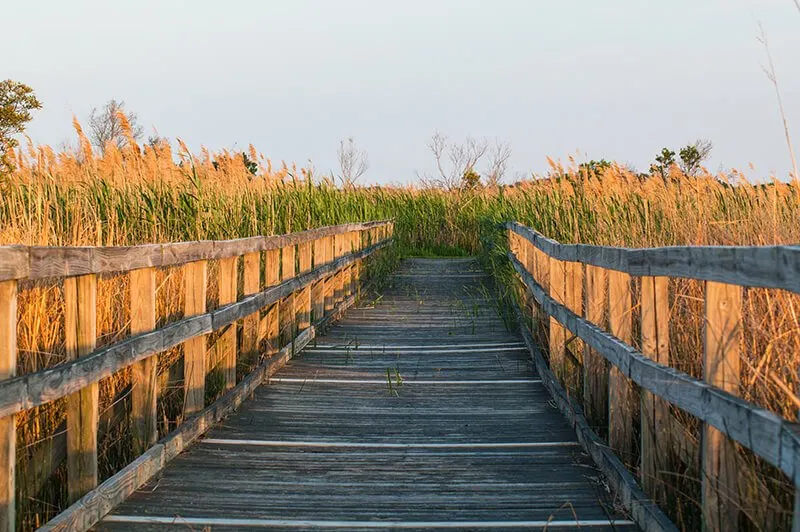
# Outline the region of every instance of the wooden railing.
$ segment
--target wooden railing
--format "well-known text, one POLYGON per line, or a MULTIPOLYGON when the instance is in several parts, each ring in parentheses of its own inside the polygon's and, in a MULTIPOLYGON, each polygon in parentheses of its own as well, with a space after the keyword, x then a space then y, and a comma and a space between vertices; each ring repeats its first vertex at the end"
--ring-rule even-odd
POLYGON ((391 242, 393 223, 389 221, 337 225, 298 233, 224 241, 202 241, 123 247, 0 247, 0 469, 0 530, 15 530, 16 414, 61 398, 66 398, 66 433, 67 491, 72 506, 45 525, 45 529, 86 530, 147 480, 215 422, 232 411, 262 382, 314 337, 316 328, 328 322, 353 302, 362 274, 362 259, 391 242), (17 377, 17 303, 20 289, 30 281, 63 278, 67 363, 17 377), (98 486, 98 382, 128 367, 132 368, 131 407, 135 461, 98 486), (97 281, 100 274, 129 274, 131 308, 130 337, 97 350, 97 281), (157 402, 159 382, 155 355, 183 344, 184 419, 179 428, 157 442, 157 402), (156 329, 156 269, 168 267, 183 267, 184 289, 184 318, 156 329), (209 368, 218 362, 227 392, 209 406, 205 404, 205 382, 209 368), (207 311, 208 260, 218 261, 218 309, 207 311), (237 384, 236 366, 243 363, 253 370, 237 384), (207 336, 214 331, 220 334, 212 350, 207 349, 207 336))
MULTIPOLYGON (((737 482, 736 442, 784 473, 800 494, 800 425, 734 395, 739 391, 743 287, 775 288, 800 294, 800 246, 748 247, 675 247, 636 249, 560 244, 516 222, 508 222, 509 258, 548 336, 549 366, 540 351, 535 361, 549 389, 578 430, 580 437, 643 529, 664 529, 672 526, 651 502, 664 500, 661 464, 675 439, 670 403, 703 422, 701 443, 702 519, 706 530, 733 530, 738 529, 737 482), (703 381, 669 367, 669 276, 705 281, 705 295, 703 381), (631 346, 633 317, 632 276, 641 277, 640 307, 641 351, 631 346), (576 381, 572 368, 582 366, 582 412, 575 409, 564 389, 576 381), (569 363, 567 344, 576 340, 584 343, 581 365, 569 363), (638 470, 643 492, 622 464, 630 464, 638 444, 640 460, 638 470), (634 399, 631 381, 641 387, 641 401, 634 399), (640 441, 636 440, 634 419, 641 419, 640 441), (604 442, 589 427, 599 427, 608 437, 604 442)), ((800 530, 800 504, 795 503, 794 530, 800 530)), ((524 334, 532 349, 538 348, 526 327, 524 334)))

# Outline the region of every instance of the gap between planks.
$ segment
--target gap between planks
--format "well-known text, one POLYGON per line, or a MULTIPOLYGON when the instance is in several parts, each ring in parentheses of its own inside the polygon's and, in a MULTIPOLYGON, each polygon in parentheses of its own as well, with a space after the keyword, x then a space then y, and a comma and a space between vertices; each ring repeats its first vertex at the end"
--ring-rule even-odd
MULTIPOLYGON (((543 382, 539 379, 519 379, 497 380, 408 380, 403 377, 402 385, 494 385, 517 384, 540 384, 543 382)), ((272 377, 267 382, 268 384, 279 383, 330 384, 379 384, 386 385, 387 379, 342 379, 320 378, 278 378, 272 377)))
POLYGON ((454 443, 386 443, 364 442, 304 441, 292 441, 208 438, 200 442, 205 444, 224 445, 239 445, 269 447, 299 447, 322 448, 363 448, 386 449, 503 449, 526 448, 543 448, 573 446, 578 446, 578 441, 542 442, 476 442, 454 443))
POLYGON ((186 517, 166 516, 109 515, 103 521, 109 523, 152 524, 202 526, 280 527, 302 528, 381 529, 418 529, 422 528, 445 529, 495 528, 565 527, 628 526, 635 524, 629 520, 542 520, 520 521, 352 521, 275 519, 186 517))

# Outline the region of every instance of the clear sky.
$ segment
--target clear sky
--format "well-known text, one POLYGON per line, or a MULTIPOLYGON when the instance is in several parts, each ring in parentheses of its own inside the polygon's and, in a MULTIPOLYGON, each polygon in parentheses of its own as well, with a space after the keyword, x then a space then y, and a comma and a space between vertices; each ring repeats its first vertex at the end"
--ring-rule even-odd
POLYGON ((406 182, 435 167, 426 145, 435 129, 457 140, 469 135, 507 141, 513 148, 509 177, 547 169, 546 156, 563 159, 577 152, 579 160, 604 158, 630 163, 644 171, 662 146, 679 147, 701 136, 716 144, 709 168, 736 167, 759 179, 774 171, 785 177, 791 167, 773 89, 761 70, 765 51, 756 39, 759 21, 767 31, 796 147, 800 152, 800 15, 792 0, 433 0, 129 1, 3 0, 0 10, 0 78, 12 78, 33 86, 44 105, 28 129, 35 141, 55 145, 72 138, 71 115, 85 121, 90 109, 116 97, 138 113, 148 135, 154 126, 162 136, 183 138, 193 149, 246 148, 250 142, 274 160, 312 161, 318 171, 335 170, 338 141, 351 135, 369 154, 371 164, 365 182, 406 182))

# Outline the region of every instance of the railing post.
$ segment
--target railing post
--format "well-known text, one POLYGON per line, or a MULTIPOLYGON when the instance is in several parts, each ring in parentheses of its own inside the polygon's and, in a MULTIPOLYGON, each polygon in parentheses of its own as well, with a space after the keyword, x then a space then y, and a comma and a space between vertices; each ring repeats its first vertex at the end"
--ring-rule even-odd
MULTIPOLYGON (((607 428, 609 368, 607 361, 597 352, 585 344, 584 349, 583 371, 584 379, 584 402, 586 416, 590 424, 595 427, 595 431, 601 434, 607 428)), ((605 269, 590 265, 586 265, 585 318, 599 327, 603 328, 606 314, 607 294, 607 273, 605 269)))
MULTIPOLYGON (((310 314, 311 312, 311 286, 306 286, 298 291, 296 297, 296 319, 298 326, 298 332, 307 329, 311 324, 310 314)), ((299 273, 304 274, 311 271, 311 242, 302 242, 298 247, 299 273)))
MULTIPOLYGON (((324 280, 324 314, 327 315, 332 311, 335 306, 335 291, 336 279, 334 275, 327 275, 324 280)), ((323 243, 325 262, 326 264, 332 262, 335 257, 335 243, 334 236, 326 236, 323 243)))
MULTIPOLYGON (((226 390, 233 388, 236 383, 237 345, 237 322, 232 322, 222 334, 217 343, 217 350, 222 353, 218 358, 220 362, 226 390)), ((220 260, 218 264, 219 274, 219 295, 218 304, 222 306, 236 302, 238 293, 238 257, 230 257, 220 260)))
MULTIPOLYGON (((550 325, 549 330, 549 340, 550 362, 551 369, 559 381, 563 384, 565 375, 565 361, 566 331, 556 319, 551 316, 549 321, 550 325)), ((549 282, 550 296, 557 302, 561 304, 566 304, 566 275, 565 268, 566 264, 551 256, 549 258, 549 282)))
MULTIPOLYGON (((98 383, 91 383, 67 397, 66 405, 67 421, 67 442, 68 498, 71 503, 77 500, 96 486, 98 477, 97 460, 98 396, 98 383)), ((92 274, 78 277, 71 277, 64 280, 66 359, 71 360, 90 354, 96 348, 96 315, 97 311, 96 292, 96 276, 92 274)))
MULTIPOLYGON (((324 312, 325 279, 323 278, 313 284, 311 288, 311 293, 312 321, 317 322, 323 318, 324 312)), ((313 266, 315 269, 325 264, 325 238, 317 238, 313 243, 313 266)))
MULTIPOLYGON (((344 276, 343 269, 339 269, 334 276, 334 306, 336 306, 344 299, 344 276)), ((345 244, 345 237, 342 233, 335 236, 335 249, 334 260, 341 258, 344 254, 345 244)))
MULTIPOLYGON (((255 312, 241 320, 243 325, 241 343, 241 353, 244 365, 248 368, 248 371, 258 363, 258 343, 259 313, 255 312)), ((261 278, 261 256, 260 252, 252 252, 244 255, 243 262, 243 296, 246 297, 260 292, 261 278)))
MULTIPOLYGON (((263 336, 266 340, 266 354, 271 357, 281 349, 279 316, 280 312, 280 302, 276 302, 270 307, 266 311, 262 322, 263 336)), ((277 286, 280 282, 280 249, 270 249, 265 252, 265 262, 264 279, 265 287, 277 286)))
MULTIPOLYGON (((184 344, 184 388, 185 392, 184 415, 189 416, 203 409, 205 397, 206 359, 206 350, 207 336, 203 335, 187 340, 184 344)), ((188 317, 205 313, 206 309, 207 285, 207 261, 196 261, 184 265, 185 299, 184 316, 188 317)))
MULTIPOLYGON (((16 530, 15 496, 16 462, 16 415, 11 415, 0 419, 0 474, 3 478, 0 488, 0 531, 7 531, 12 532, 16 530)), ((16 280, 0 281, 0 381, 16 377, 17 363, 17 318, 18 284, 16 280)))
MULTIPOLYGON (((353 294, 354 290, 354 274, 353 265, 351 264, 344 269, 344 297, 347 298, 353 294)), ((355 245, 355 232, 348 232, 345 236, 345 256, 353 252, 355 245)))
MULTIPOLYGON (((280 311, 281 315, 280 319, 281 341, 282 345, 286 345, 291 342, 294 337, 295 325, 295 301, 294 292, 283 299, 280 303, 280 311)), ((281 282, 291 279, 296 276, 296 256, 295 245, 292 244, 281 249, 282 260, 281 273, 281 282)))
MULTIPOLYGON (((583 264, 579 262, 565 262, 566 284, 566 306, 573 312, 579 316, 583 314, 583 283, 584 279, 583 264)), ((575 368, 576 372, 566 373, 566 369, 569 368, 569 364, 565 364, 564 387, 569 395, 570 390, 578 391, 580 387, 580 368, 575 368)), ((572 337, 569 342, 569 346, 564 349, 570 349, 570 354, 576 365, 578 365, 582 362, 583 354, 583 341, 576 337, 572 337)))
MULTIPOLYGON (((528 272, 535 280, 536 260, 535 247, 528 240, 524 239, 522 242, 525 249, 526 262, 525 267, 528 272)), ((535 299, 531 296, 529 296, 526 288, 524 292, 526 297, 529 315, 529 322, 532 333, 535 333, 535 325, 537 318, 537 307, 535 299)))
MULTIPOLYGON (((645 390, 641 392, 641 481, 645 491, 649 495, 659 504, 665 501, 665 483, 660 472, 666 461, 669 450, 669 406, 664 400, 645 390)), ((669 314, 668 277, 641 277, 641 336, 642 352, 660 364, 669 365, 669 314)))
MULTIPOLYGON (((550 264, 549 257, 543 252, 537 248, 534 247, 534 257, 535 261, 534 276, 538 284, 542 287, 544 291, 549 293, 550 287, 550 264)), ((539 330, 544 330, 544 325, 543 323, 546 318, 546 314, 537 309, 536 323, 534 325, 535 329, 534 334, 539 330)))
MULTIPOLYGON (((638 406, 634 395, 635 391, 632 382, 620 372, 618 367, 611 365, 608 384, 609 402, 609 445, 620 457, 624 464, 632 466, 635 455, 636 439, 633 428, 635 418, 634 411, 638 406)), ((629 274, 612 270, 608 272, 609 294, 608 306, 609 310, 609 330, 612 335, 629 345, 632 341, 632 321, 633 315, 631 291, 631 279, 629 274)))
MULTIPOLYGON (((142 455, 157 439, 157 401, 158 393, 157 370, 157 356, 151 356, 132 365, 131 413, 133 434, 133 451, 135 456, 142 455)), ((145 268, 130 271, 131 321, 130 331, 132 336, 154 330, 156 325, 156 272, 154 268, 145 268)))
MULTIPOLYGON (((720 389, 738 396, 740 380, 740 350, 742 333, 741 322, 743 288, 739 286, 709 281, 705 283, 704 381, 720 389)), ((704 528, 715 532, 738 529, 738 475, 736 467, 736 450, 732 441, 723 433, 704 423, 702 445, 702 484, 704 528)))

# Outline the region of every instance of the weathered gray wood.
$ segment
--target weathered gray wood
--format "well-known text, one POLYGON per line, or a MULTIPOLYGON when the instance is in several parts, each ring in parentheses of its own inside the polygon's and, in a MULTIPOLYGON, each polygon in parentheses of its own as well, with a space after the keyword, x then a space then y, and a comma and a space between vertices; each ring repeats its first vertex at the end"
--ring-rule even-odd
MULTIPOLYGON (((242 362, 245 366, 250 367, 256 365, 258 358, 258 340, 259 314, 255 312, 243 318, 242 334, 241 337, 241 354, 242 362)), ((261 290, 261 260, 260 253, 254 252, 245 255, 243 261, 243 294, 245 298, 257 293, 261 290)))
POLYGON ((200 241, 121 247, 94 247, 0 246, 0 281, 15 279, 38 279, 118 272, 151 267, 177 266, 196 261, 220 259, 308 242, 323 236, 334 235, 376 227, 389 226, 389 221, 343 224, 283 235, 267 236, 224 241, 200 241))
MULTIPOLYGON (((135 455, 141 454, 157 441, 157 400, 158 394, 157 361, 155 357, 149 357, 132 365, 131 415, 133 438, 133 450, 135 455)), ((130 335, 137 335, 152 331, 156 325, 156 275, 153 267, 130 271, 131 313, 130 335)))
MULTIPOLYGON (((207 357, 206 348, 207 339, 205 335, 191 337, 184 342, 184 415, 189 416, 203 409, 205 397, 205 386, 207 357)), ((190 317, 204 314, 206 310, 207 288, 207 261, 198 261, 184 265, 184 275, 185 297, 184 315, 190 317)))
POLYGON ((665 514, 644 492, 622 462, 594 432, 581 412, 574 408, 574 404, 561 386, 545 359, 540 347, 526 327, 518 308, 514 307, 516 319, 526 345, 532 356, 535 365, 544 385, 554 400, 560 412, 565 416, 576 433, 582 446, 589 454, 610 483, 615 495, 630 514, 639 527, 645 531, 673 531, 678 530, 665 514))
MULTIPOLYGON (((565 382, 566 368, 566 332, 561 324, 555 318, 551 317, 549 321, 549 344, 550 366, 553 370, 553 372, 562 384, 565 382)), ((566 305, 567 301, 566 270, 566 264, 554 258, 550 257, 548 261, 549 281, 549 291, 553 298, 560 303, 566 305)))
POLYGON ((533 230, 516 222, 507 222, 506 227, 529 241, 548 255, 558 260, 577 262, 624 272, 634 276, 662 276, 688 278, 754 287, 777 288, 800 293, 800 246, 765 246, 761 247, 719 246, 693 246, 632 249, 580 244, 562 244, 547 238, 533 230))
MULTIPOLYGON (((738 395, 740 382, 740 354, 742 331, 741 322, 743 289, 737 286, 707 281, 705 289, 704 360, 704 380, 717 388, 738 395)), ((704 529, 714 531, 732 530, 738 527, 739 501, 736 450, 732 442, 724 434, 712 427, 703 425, 702 484, 704 529)))
MULTIPOLYGON (((608 412, 609 370, 607 362, 604 358, 589 347, 585 345, 583 371, 585 415, 591 426, 596 427, 595 432, 604 433, 607 425, 608 412)), ((607 292, 608 281, 605 270, 592 266, 586 266, 585 316, 587 320, 603 328, 606 315, 606 307, 608 299, 607 292)))
MULTIPOLYGON (((645 491, 661 504, 666 502, 665 464, 669 453, 671 440, 669 436, 670 418, 669 406, 662 398, 645 390, 641 394, 641 457, 640 475, 645 491)), ((641 282, 641 337, 642 353, 649 356, 656 362, 664 366, 669 366, 669 310, 668 277, 642 277, 641 282)))
MULTIPOLYGON (((637 441, 633 425, 638 422, 639 402, 632 384, 620 371, 618 367, 611 365, 609 373, 609 445, 627 466, 633 467, 637 441)), ((609 292, 609 330, 612 335, 628 345, 632 342, 632 328, 633 312, 630 277, 627 273, 610 270, 608 274, 609 292)))
POLYGON ((172 348, 191 338, 207 334, 226 326, 260 309, 266 308, 296 290, 336 271, 360 258, 364 258, 392 242, 384 241, 358 253, 345 257, 316 269, 308 274, 299 276, 241 300, 235 303, 208 313, 180 320, 150 333, 139 335, 116 343, 73 361, 37 372, 0 382, 0 416, 16 413, 64 397, 147 357, 172 348))
MULTIPOLYGON (((296 327, 296 322, 295 295, 293 290, 280 302, 279 309, 279 322, 281 342, 282 346, 291 341, 294 336, 294 332, 296 327)), ((297 273, 296 254, 296 245, 290 245, 281 249, 281 280, 283 281, 295 277, 297 273)))
MULTIPOLYGON (((69 500, 74 502, 97 485, 97 444, 98 414, 98 382, 92 382, 67 397, 66 413, 67 421, 67 464, 68 480, 67 491, 69 500)), ((89 355, 95 349, 97 334, 97 283, 95 275, 87 275, 74 278, 67 278, 64 283, 65 319, 65 340, 67 359, 72 360, 89 355)))
MULTIPOLYGON (((276 517, 297 519, 296 526, 310 526, 314 518, 336 518, 352 524, 356 518, 380 522, 402 519, 466 520, 563 519, 599 519, 614 527, 631 528, 610 505, 603 487, 587 478, 597 475, 577 447, 574 434, 551 404, 541 384, 529 379, 535 374, 515 332, 509 332, 480 287, 489 278, 471 273, 461 278, 458 273, 477 265, 472 261, 408 260, 380 302, 352 312, 263 387, 254 391, 255 398, 198 444, 182 454, 158 477, 113 511, 113 515, 179 516, 276 517), (465 330, 448 335, 422 330, 405 316, 417 309, 421 299, 434 308, 426 319, 473 321, 495 329, 489 337, 513 342, 517 353, 473 352, 463 349, 445 353, 411 351, 394 355, 357 347, 362 330, 382 330, 370 322, 392 322, 396 332, 387 335, 390 342, 469 345, 483 341, 483 334, 465 330), (456 382, 447 373, 452 364, 483 368, 490 380, 456 382), (324 382, 316 377, 335 367, 366 379, 368 383, 324 382), (352 359, 346 364, 339 363, 341 356, 324 353, 322 345, 332 342, 339 348, 353 347, 352 359), (214 441, 249 437, 288 444, 276 446, 214 441), (501 374, 507 379, 529 378, 515 384, 490 379, 501 374), (543 447, 516 447, 517 442, 532 442, 543 447), (299 382, 284 382, 285 375, 299 375, 299 382), (419 443, 439 444, 440 448, 416 448, 419 443), (427 385, 418 375, 430 375, 427 385), (387 384, 386 371, 391 367, 392 375, 387 384), (215 497, 199 498, 212 491, 215 497)), ((97 526, 99 530, 129 525, 105 520, 97 526)))
MULTIPOLYGON (((297 323, 298 330, 302 331, 311 325, 311 286, 305 286, 296 293, 296 312, 295 319, 297 323)), ((312 250, 310 241, 298 245, 298 257, 299 273, 304 274, 311 271, 312 261, 312 250)))
MULTIPOLYGON (((237 345, 237 324, 233 323, 220 337, 216 344, 216 348, 220 362, 226 390, 233 388, 236 383, 237 345)), ((218 261, 218 281, 219 285, 218 300, 219 306, 225 306, 236 302, 238 295, 238 257, 230 257, 218 261)))
POLYGON ((675 369, 656 362, 634 348, 595 326, 557 302, 543 290, 510 254, 509 259, 517 272, 522 277, 533 296, 547 313, 561 323, 567 330, 580 337, 613 365, 619 368, 621 373, 644 389, 662 398, 719 430, 787 474, 796 485, 800 485, 800 425, 788 421, 773 413, 712 386, 675 369))
MULTIPOLYGON (((160 441, 143 455, 79 500, 42 527, 42 531, 62 531, 87 530, 96 524, 110 511, 138 489, 208 430, 216 423, 236 410, 264 380, 282 368, 291 357, 293 351, 291 346, 287 346, 276 356, 263 362, 241 382, 207 408, 189 419, 178 429, 160 441)), ((316 328, 311 326, 296 339, 296 348, 301 349, 315 338, 316 328)))
MULTIPOLYGON (((15 528, 15 514, 16 499, 15 495, 16 475, 16 416, 13 414, 0 419, 0 530, 14 532, 15 528)), ((16 280, 0 281, 0 381, 12 378, 16 375, 17 367, 17 307, 18 297, 16 280)))
MULTIPOLYGON (((262 325, 263 333, 259 335, 266 339, 266 353, 268 357, 271 357, 280 350, 279 311, 279 303, 277 302, 268 308, 262 321, 262 325)), ((276 249, 265 252, 265 287, 269 288, 280 284, 280 250, 276 249)))

